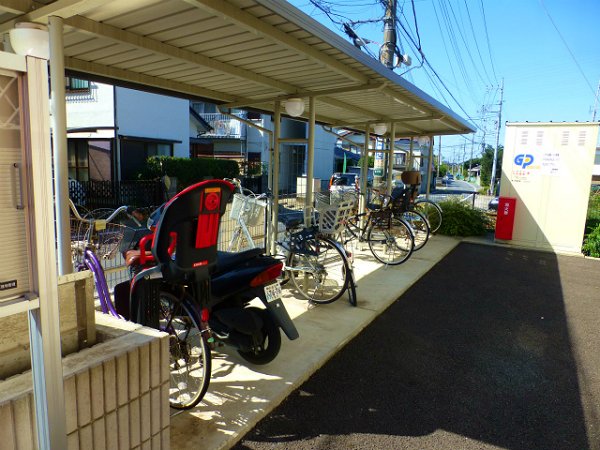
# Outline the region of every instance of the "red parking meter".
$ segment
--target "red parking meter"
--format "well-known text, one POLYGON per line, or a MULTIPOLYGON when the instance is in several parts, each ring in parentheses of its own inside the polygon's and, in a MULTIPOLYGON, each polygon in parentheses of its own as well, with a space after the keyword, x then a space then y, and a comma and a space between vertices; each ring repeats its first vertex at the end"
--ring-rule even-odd
POLYGON ((495 239, 506 240, 511 240, 513 233, 516 203, 516 198, 508 197, 499 197, 495 234, 495 239))

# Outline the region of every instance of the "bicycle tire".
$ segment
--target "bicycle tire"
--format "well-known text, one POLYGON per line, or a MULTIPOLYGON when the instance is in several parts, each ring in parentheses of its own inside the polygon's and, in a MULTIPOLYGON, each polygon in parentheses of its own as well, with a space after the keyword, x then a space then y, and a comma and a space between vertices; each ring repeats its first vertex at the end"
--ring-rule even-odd
POLYGON ((426 217, 429 223, 430 229, 431 234, 436 234, 440 228, 442 223, 443 216, 443 212, 440 206, 435 202, 431 200, 427 199, 417 199, 414 204, 415 209, 426 217))
POLYGON ((182 410, 193 408, 200 402, 206 393, 210 382, 211 372, 211 354, 205 331, 202 326, 193 306, 192 299, 188 297, 180 298, 167 290, 160 290, 159 329, 169 334, 169 352, 170 356, 169 365, 170 378, 169 401, 171 408, 182 410))
POLYGON ((375 220, 369 226, 367 237, 370 251, 377 260, 387 265, 398 265, 403 263, 409 259, 414 250, 414 238, 413 233, 409 225, 403 220, 397 217, 392 217, 381 220, 375 220))
POLYGON ((348 285, 349 267, 345 256, 342 252, 329 238, 314 238, 306 241, 306 250, 301 253, 291 252, 288 258, 289 275, 293 285, 303 297, 316 304, 326 304, 334 302, 342 296, 348 285))
POLYGON ((413 231, 414 239, 414 251, 417 251, 424 247, 428 241, 430 236, 430 227, 427 220, 423 214, 415 210, 404 211, 401 218, 410 225, 413 231))

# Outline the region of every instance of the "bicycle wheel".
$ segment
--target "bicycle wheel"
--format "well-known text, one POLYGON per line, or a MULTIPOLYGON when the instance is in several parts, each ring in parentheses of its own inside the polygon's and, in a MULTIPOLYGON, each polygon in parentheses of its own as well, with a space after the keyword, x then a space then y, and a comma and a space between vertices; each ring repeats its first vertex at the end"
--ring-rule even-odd
POLYGON ((314 238, 306 241, 305 247, 301 253, 291 252, 288 261, 289 268, 288 272, 293 284, 302 296, 314 303, 325 304, 333 302, 341 296, 347 287, 349 270, 345 256, 342 252, 331 240, 324 238, 314 238))
POLYGON ((377 260, 388 265, 397 265, 406 261, 411 255, 414 249, 414 238, 413 233, 409 225, 402 219, 394 217, 374 221, 370 224, 367 235, 370 251, 377 260))
POLYGON ((419 199, 415 201, 414 206, 415 209, 426 217, 429 223, 430 229, 431 234, 435 234, 441 226, 442 222, 442 210, 440 206, 432 200, 424 199, 419 199))
POLYGON ((169 333, 169 341, 170 359, 169 363, 170 379, 169 401, 172 408, 177 409, 189 409, 197 405, 202 399, 208 389, 211 373, 211 356, 209 346, 189 297, 181 299, 169 292, 160 290, 160 310, 159 323, 160 330, 169 333))
POLYGON ((411 227, 413 232, 414 238, 414 251, 417 251, 422 248, 428 241, 430 234, 430 227, 426 218, 422 214, 414 210, 405 211, 402 215, 402 217, 411 227))

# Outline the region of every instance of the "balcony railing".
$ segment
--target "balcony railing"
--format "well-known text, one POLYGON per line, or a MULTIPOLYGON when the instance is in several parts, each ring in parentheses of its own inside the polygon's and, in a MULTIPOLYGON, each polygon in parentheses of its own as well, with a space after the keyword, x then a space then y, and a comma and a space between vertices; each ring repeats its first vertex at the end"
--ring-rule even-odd
MULTIPOLYGON (((207 122, 208 122, 213 129, 203 134, 203 137, 222 138, 245 139, 246 135, 246 124, 243 123, 227 115, 216 113, 201 113, 200 116, 207 122)), ((242 119, 246 119, 246 113, 234 114, 242 119)))

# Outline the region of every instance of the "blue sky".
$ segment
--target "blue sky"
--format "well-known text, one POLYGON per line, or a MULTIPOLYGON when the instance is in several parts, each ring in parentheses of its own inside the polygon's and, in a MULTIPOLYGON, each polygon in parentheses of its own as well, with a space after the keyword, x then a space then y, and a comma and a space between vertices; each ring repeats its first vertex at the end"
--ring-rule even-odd
MULTIPOLYGON (((411 69, 402 76, 479 127, 478 134, 466 137, 443 137, 442 154, 445 159, 462 158, 465 141, 468 154, 473 139, 477 146, 483 141, 494 146, 500 96, 499 85, 504 79, 504 99, 502 110, 500 144, 504 142, 503 131, 505 122, 590 121, 600 76, 600 0, 414 0, 416 27, 411 1, 397 0, 400 20, 415 42, 420 38, 421 50, 443 83, 438 80, 431 70, 420 67, 420 57, 415 47, 404 34, 399 35, 399 43, 403 52, 412 56, 412 67, 401 67, 394 70, 399 74, 411 69)), ((373 19, 383 16, 383 9, 377 0, 328 0, 331 11, 345 17, 332 16, 336 21, 373 19)), ((340 27, 307 0, 289 0, 292 4, 341 35, 340 27)), ((360 37, 383 43, 383 23, 374 23, 353 26, 360 37)), ((378 44, 369 44, 368 49, 375 55, 378 51, 378 44)), ((595 118, 600 118, 600 104, 595 118)))

